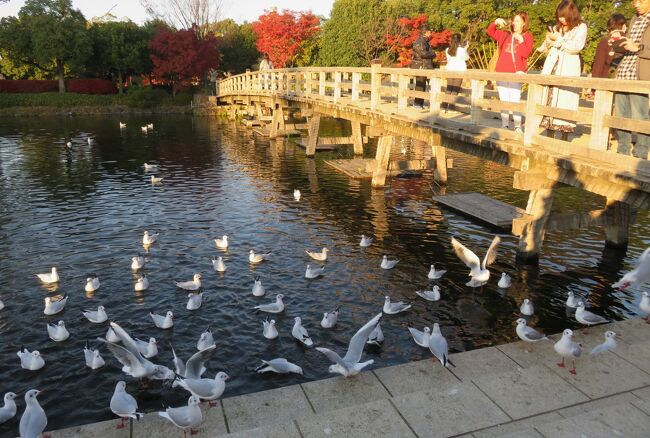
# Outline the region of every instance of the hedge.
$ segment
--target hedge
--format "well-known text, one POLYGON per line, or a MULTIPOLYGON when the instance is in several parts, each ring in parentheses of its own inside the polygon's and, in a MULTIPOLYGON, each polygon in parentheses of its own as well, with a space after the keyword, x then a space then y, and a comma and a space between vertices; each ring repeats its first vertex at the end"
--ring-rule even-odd
POLYGON ((72 79, 66 81, 66 91, 73 93, 88 94, 113 94, 117 93, 117 89, 112 81, 104 79, 72 79))
POLYGON ((0 80, 0 93, 33 93, 54 92, 58 91, 58 81, 50 80, 0 80))
POLYGON ((15 107, 55 107, 59 108, 89 106, 101 106, 124 105, 135 108, 151 108, 165 106, 189 106, 193 96, 189 93, 179 93, 174 97, 166 90, 147 88, 132 88, 123 96, 115 94, 111 95, 95 95, 51 92, 47 93, 0 93, 0 108, 15 107))
MULTIPOLYGON (((57 92, 59 86, 57 80, 0 80, 0 93, 34 93, 57 92)), ((66 90, 71 93, 90 94, 114 94, 118 91, 112 81, 104 79, 70 79, 66 81, 66 90)))

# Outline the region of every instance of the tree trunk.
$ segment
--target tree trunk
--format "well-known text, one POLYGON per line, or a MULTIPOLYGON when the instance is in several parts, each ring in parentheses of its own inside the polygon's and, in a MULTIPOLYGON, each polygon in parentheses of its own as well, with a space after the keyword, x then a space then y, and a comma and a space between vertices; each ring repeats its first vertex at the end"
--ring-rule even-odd
POLYGON ((56 75, 58 80, 59 86, 59 91, 60 93, 64 93, 66 92, 64 75, 64 66, 63 61, 62 61, 58 59, 56 61, 56 75))
POLYGON ((120 70, 118 73, 118 86, 119 94, 122 95, 123 93, 123 80, 122 73, 120 70))

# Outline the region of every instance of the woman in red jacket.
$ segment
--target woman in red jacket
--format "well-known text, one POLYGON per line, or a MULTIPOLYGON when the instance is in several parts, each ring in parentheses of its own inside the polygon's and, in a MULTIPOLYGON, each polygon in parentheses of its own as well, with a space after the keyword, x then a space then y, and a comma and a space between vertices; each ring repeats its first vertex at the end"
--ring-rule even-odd
MULTIPOLYGON (((496 72, 509 73, 525 73, 527 69, 527 60, 533 49, 533 36, 528 30, 528 14, 524 12, 517 12, 513 17, 509 31, 500 29, 509 27, 504 19, 498 18, 487 27, 487 34, 497 42, 499 54, 496 67, 496 72)), ((522 84, 517 82, 496 81, 500 100, 506 102, 520 102, 522 84)), ((520 113, 513 112, 514 132, 521 132, 521 121, 522 117, 520 113)), ((501 111, 502 128, 509 129, 510 112, 501 111)))

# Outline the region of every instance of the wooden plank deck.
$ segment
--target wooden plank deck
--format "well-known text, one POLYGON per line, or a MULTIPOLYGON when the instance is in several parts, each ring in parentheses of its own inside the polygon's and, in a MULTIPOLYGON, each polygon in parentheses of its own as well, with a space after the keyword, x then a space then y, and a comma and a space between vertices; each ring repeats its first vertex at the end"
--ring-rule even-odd
POLYGON ((498 200, 493 199, 479 193, 471 192, 469 193, 462 193, 439 196, 434 196, 433 200, 442 204, 449 208, 459 212, 464 215, 472 217, 496 227, 507 229, 511 229, 513 219, 525 216, 525 210, 498 200))
MULTIPOLYGON (((325 160, 325 164, 344 174, 353 179, 372 179, 375 166, 375 159, 371 158, 355 158, 349 159, 325 160)), ((415 171, 427 169, 435 169, 435 161, 431 160, 397 160, 389 162, 388 175, 394 176, 406 171, 415 171)))

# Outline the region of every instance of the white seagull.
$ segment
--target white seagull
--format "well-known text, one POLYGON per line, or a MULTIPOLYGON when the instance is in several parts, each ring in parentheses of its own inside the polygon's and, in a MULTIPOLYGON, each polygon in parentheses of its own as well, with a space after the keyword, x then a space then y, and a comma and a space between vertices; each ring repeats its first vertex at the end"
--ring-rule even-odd
POLYGON ((381 265, 380 265, 382 269, 391 269, 395 267, 400 260, 398 259, 393 260, 389 260, 387 256, 385 254, 382 259, 381 265))
POLYGON ((141 131, 145 133, 147 133, 148 129, 146 125, 145 126, 141 126, 141 131))
POLYGON ((565 358, 571 358, 573 363, 573 367, 570 371, 571 374, 576 374, 575 359, 581 355, 582 349, 581 345, 573 341, 573 331, 569 329, 565 329, 561 339, 553 345, 555 350, 562 358, 562 361, 556 365, 560 367, 565 367, 565 358))
POLYGON ((512 283, 511 277, 507 274, 505 272, 503 273, 502 273, 501 277, 498 282, 498 287, 504 289, 506 289, 510 287, 512 283))
POLYGON ((589 311, 585 310, 585 305, 583 301, 580 301, 576 310, 575 315, 576 320, 581 324, 589 326, 609 322, 607 319, 599 315, 593 313, 589 311))
POLYGON ((369 335, 366 343, 372 345, 378 346, 378 347, 383 343, 384 339, 384 335, 380 324, 378 323, 369 335))
POLYGON ((445 270, 436 270, 434 264, 432 264, 431 263, 429 272, 427 276, 429 280, 437 280, 441 278, 447 271, 445 270))
POLYGON ((249 255, 249 262, 255 264, 260 263, 265 260, 266 260, 270 257, 271 253, 272 252, 264 253, 255 253, 254 250, 250 250, 249 255))
POLYGON ((369 360, 365 362, 360 362, 365 345, 374 329, 377 327, 382 316, 382 313, 379 313, 358 330, 352 337, 349 343, 347 351, 343 359, 335 352, 329 349, 321 347, 315 349, 325 355, 334 364, 329 367, 329 373, 338 373, 346 377, 350 377, 356 375, 366 367, 374 363, 374 360, 369 360))
POLYGON ((285 296, 282 294, 277 294, 275 302, 267 304, 262 304, 254 307, 254 309, 264 312, 271 313, 279 313, 284 312, 285 306, 282 300, 285 296))
POLYGON ((306 268, 305 274, 305 278, 309 279, 313 279, 318 277, 322 275, 325 268, 326 267, 322 266, 312 268, 310 264, 308 264, 306 268))
POLYGON ((429 347, 429 341, 431 330, 429 327, 424 327, 423 331, 420 331, 414 328, 408 327, 408 329, 412 336, 416 344, 422 347, 427 348, 429 347))
POLYGON ((122 129, 126 128, 127 124, 122 122, 119 122, 119 128, 122 129))
POLYGON ((86 279, 85 290, 87 292, 95 292, 100 287, 100 283, 99 278, 95 275, 93 274, 86 279))
POLYGON ((523 302, 520 307, 520 313, 527 316, 532 316, 534 313, 534 307, 532 301, 530 301, 527 297, 523 302))
POLYGON ((199 293, 189 293, 188 296, 188 301, 186 305, 186 309, 191 311, 196 310, 197 310, 201 307, 202 303, 203 292, 199 293))
POLYGON ((362 247, 368 247, 372 244, 374 239, 371 237, 366 236, 362 234, 361 239, 359 245, 362 247))
POLYGON ((145 274, 140 274, 137 279, 134 285, 135 292, 136 291, 143 291, 148 289, 149 287, 149 281, 145 274))
POLYGON ((313 342, 306 329, 302 326, 300 317, 294 317, 294 325, 291 332, 293 337, 301 343, 307 347, 313 346, 313 342))
MULTIPOLYGON (((212 356, 216 350, 216 345, 212 345, 195 353, 185 362, 177 356, 172 346, 173 361, 175 368, 176 375, 186 378, 190 378, 199 379, 206 370, 205 364, 212 356)), ((178 386, 178 383, 175 381, 172 386, 178 386)))
POLYGON ((162 183, 163 179, 163 177, 156 177, 155 175, 151 175, 151 183, 153 184, 157 184, 162 183))
POLYGON ((613 351, 617 347, 617 343, 615 339, 618 334, 611 330, 605 332, 604 336, 606 341, 598 345, 591 350, 590 355, 594 355, 606 352, 607 351, 613 351))
POLYGON ((625 289, 632 284, 636 284, 640 285, 645 283, 650 282, 650 246, 642 253, 637 262, 636 268, 624 275, 619 281, 614 283, 611 287, 625 289))
POLYGON ((258 277, 257 276, 254 280, 254 284, 252 290, 252 292, 253 296, 260 297, 265 295, 265 289, 258 277))
POLYGON ((449 360, 448 345, 446 338, 441 334, 440 328, 438 323, 434 323, 433 330, 429 339, 429 348, 435 358, 437 358, 444 367, 449 367, 449 365, 456 366, 449 360))
POLYGON ((131 268, 133 271, 137 271, 143 268, 145 263, 144 257, 140 256, 135 256, 131 258, 132 263, 131 264, 131 268))
POLYGON ((293 194, 294 200, 296 201, 300 201, 301 197, 301 193, 299 189, 294 189, 293 194))
POLYGON ((532 343, 548 339, 544 334, 528 326, 527 327, 527 322, 524 318, 520 318, 515 322, 517 322, 516 333, 521 340, 532 343))
POLYGON ((167 311, 165 316, 160 315, 150 312, 149 315, 152 319, 156 327, 162 329, 168 329, 173 327, 174 323, 173 321, 174 317, 172 311, 167 311))
POLYGON ((262 360, 263 364, 257 367, 255 370, 258 373, 274 372, 276 373, 283 374, 294 373, 302 375, 303 373, 302 368, 290 362, 283 358, 277 358, 268 361, 262 360))
POLYGON ((218 372, 213 379, 208 379, 204 378, 200 379, 193 379, 177 378, 179 382, 179 385, 188 391, 193 395, 203 400, 208 400, 210 407, 216 406, 216 403, 212 403, 212 401, 218 399, 225 392, 226 382, 230 377, 224 372, 218 372))
POLYGON ((43 409, 38 402, 37 397, 40 391, 32 389, 25 394, 26 407, 21 417, 19 425, 19 431, 20 437, 29 438, 36 438, 40 436, 47 425, 47 417, 43 409))
POLYGON ((59 277, 56 266, 51 268, 51 273, 46 273, 36 274, 40 281, 44 283, 45 284, 49 284, 58 283, 59 281, 59 277))
POLYGON ((649 292, 644 291, 642 294, 641 300, 639 305, 639 309, 643 312, 647 314, 646 319, 645 317, 646 322, 650 323, 650 297, 648 293, 649 292))
POLYGON ((69 338, 70 334, 68 330, 66 329, 64 321, 60 320, 57 324, 47 324, 47 328, 48 334, 51 339, 56 342, 60 342, 64 341, 69 338))
POLYGON ((390 296, 386 296, 385 301, 383 307, 383 312, 387 314, 396 314, 407 310, 411 308, 411 305, 403 302, 391 302, 390 296))
POLYGON ((45 364, 44 358, 40 355, 39 351, 35 350, 31 352, 24 347, 19 351, 18 350, 17 355, 20 359, 21 363, 21 367, 24 369, 33 371, 41 369, 45 364))
POLYGON ((117 335, 113 330, 110 324, 105 337, 107 341, 114 343, 120 342, 120 338, 117 335))
POLYGON ((46 315, 54 315, 61 312, 64 308, 66 304, 68 299, 68 295, 67 294, 63 295, 58 295, 51 297, 46 297, 44 300, 45 304, 44 313, 46 315))
POLYGON ((12 392, 7 392, 4 396, 4 406, 0 410, 0 425, 6 422, 15 416, 17 409, 16 405, 14 400, 16 396, 16 394, 12 392))
POLYGON ((199 340, 197 342, 197 350, 201 351, 207 349, 211 347, 216 346, 213 335, 209 326, 200 336, 199 340))
POLYGON ((158 353, 157 341, 154 337, 150 337, 148 341, 144 341, 137 338, 134 339, 136 345, 142 356, 148 359, 155 357, 158 353))
POLYGON ((201 278, 202 278, 200 273, 195 273, 192 280, 180 282, 175 282, 175 285, 179 288, 186 290, 193 291, 197 290, 201 288, 201 278))
POLYGON ((440 288, 438 285, 434 285, 431 291, 427 290, 420 291, 416 291, 416 294, 421 297, 428 301, 435 301, 433 302, 440 300, 441 297, 440 292, 440 288))
POLYGON ((150 172, 157 171, 159 167, 158 164, 143 163, 144 170, 147 172, 150 172))
POLYGON ((322 328, 333 328, 337 321, 340 309, 340 307, 337 307, 336 309, 330 312, 324 312, 323 317, 320 324, 322 328))
POLYGON ((102 323, 107 321, 108 317, 104 307, 100 305, 96 310, 86 310, 82 311, 83 315, 92 323, 102 323))
POLYGON ((262 321, 263 327, 263 335, 266 339, 270 339, 270 340, 274 339, 278 337, 278 333, 275 320, 269 320, 267 316, 267 320, 262 321))
POLYGON ((456 254, 470 269, 469 275, 472 279, 465 285, 472 287, 479 287, 485 284, 489 280, 490 274, 488 267, 495 261, 500 240, 499 236, 495 236, 490 245, 482 262, 480 260, 476 254, 467 248, 454 238, 451 239, 452 246, 456 254))
POLYGON ((227 249, 229 244, 228 243, 228 237, 227 235, 223 235, 222 238, 215 238, 214 241, 217 248, 222 249, 227 249))
POLYGON ((305 250, 305 251, 308 255, 308 256, 317 261, 323 262, 327 260, 329 250, 326 247, 322 248, 321 252, 314 252, 309 250, 305 250))
POLYGON ((138 408, 137 402, 134 397, 126 392, 126 383, 123 381, 118 381, 115 388, 114 392, 110 401, 110 408, 113 413, 121 418, 120 424, 116 428, 124 428, 124 422, 126 418, 139 420, 145 415, 137 412, 138 408))
POLYGON ((149 130, 153 130, 154 128, 154 124, 152 123, 150 123, 146 125, 149 130))
POLYGON ((142 241, 143 245, 150 245, 154 244, 159 236, 160 233, 151 233, 150 235, 149 231, 145 230, 144 232, 142 241))
POLYGON ((200 400, 197 396, 192 395, 188 400, 187 406, 183 406, 175 408, 170 407, 163 411, 158 413, 158 415, 168 420, 176 426, 184 430, 189 429, 192 436, 197 433, 192 428, 199 426, 203 420, 203 415, 199 406, 200 400))
POLYGON ((212 261, 213 267, 216 272, 224 272, 228 269, 227 268, 221 256, 217 257, 219 258, 213 258, 212 261))
POLYGON ((84 348, 84 357, 86 366, 94 370, 102 367, 106 364, 100 353, 98 349, 91 350, 89 347, 87 342, 84 348))
POLYGON ((570 290, 567 294, 566 306, 570 308, 577 308, 580 301, 580 300, 575 297, 573 292, 570 290))

